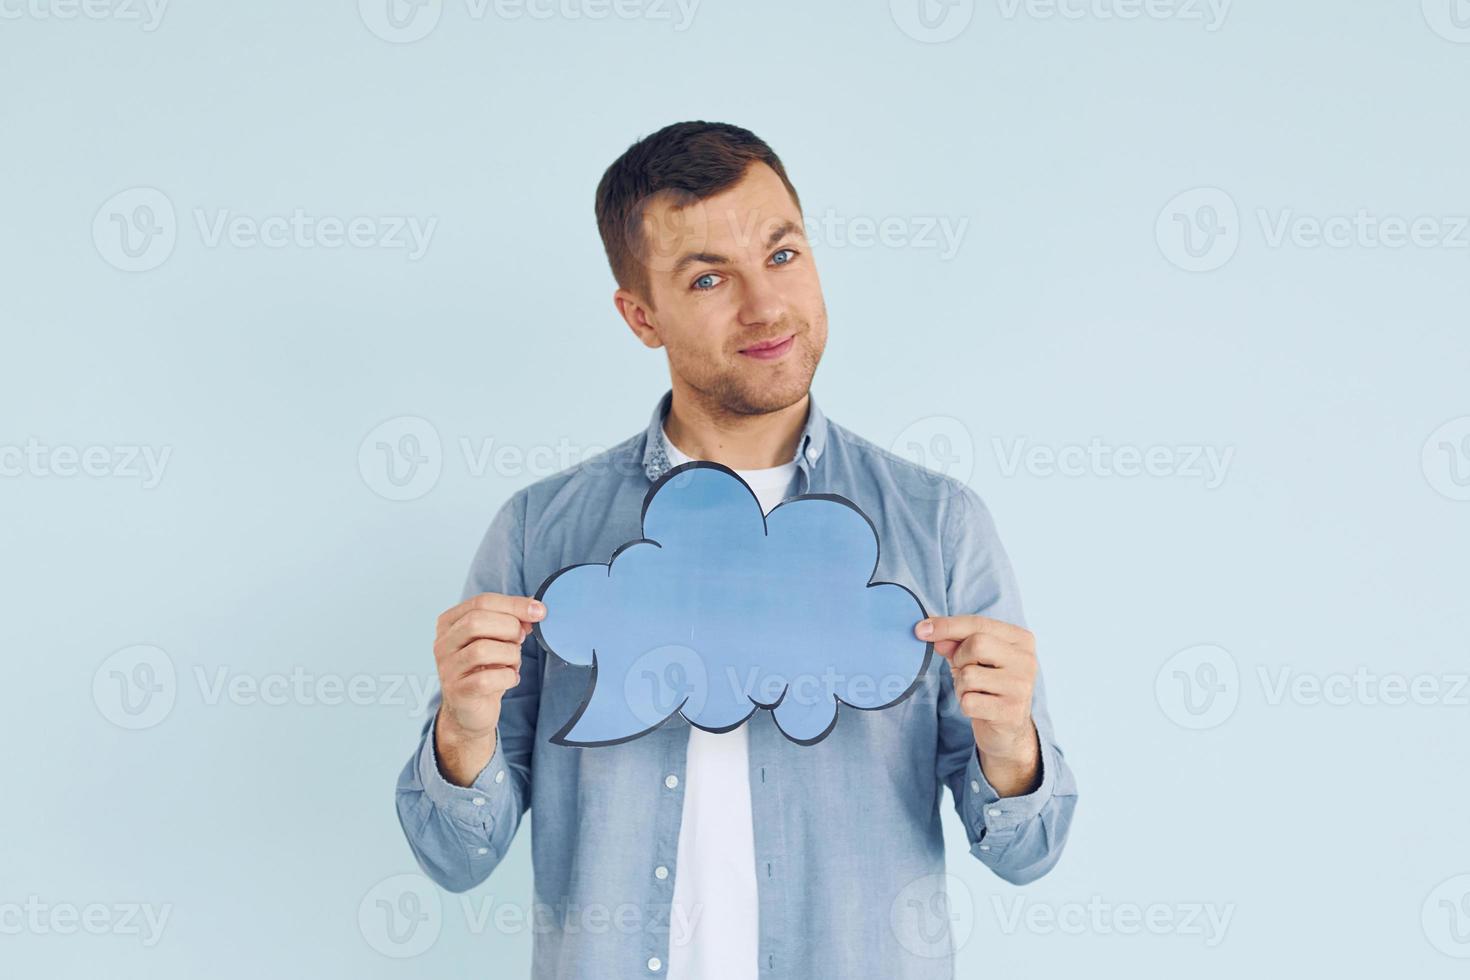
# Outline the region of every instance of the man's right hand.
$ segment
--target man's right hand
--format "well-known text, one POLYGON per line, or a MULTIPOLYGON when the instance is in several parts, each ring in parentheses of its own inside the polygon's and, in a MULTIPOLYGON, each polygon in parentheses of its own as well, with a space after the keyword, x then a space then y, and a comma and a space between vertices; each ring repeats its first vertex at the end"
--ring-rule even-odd
POLYGON ((520 681, 521 644, 534 625, 547 614, 544 605, 530 597, 483 593, 456 605, 438 617, 434 652, 442 695, 435 731, 436 747, 441 770, 447 780, 461 786, 469 786, 493 756, 502 696, 520 681))

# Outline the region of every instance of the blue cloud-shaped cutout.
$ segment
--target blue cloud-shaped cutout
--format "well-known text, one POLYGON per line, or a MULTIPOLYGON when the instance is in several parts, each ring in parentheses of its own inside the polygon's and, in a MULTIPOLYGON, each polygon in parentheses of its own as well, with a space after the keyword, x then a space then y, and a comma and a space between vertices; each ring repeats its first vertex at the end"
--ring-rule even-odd
POLYGON ((588 696, 552 742, 580 746, 617 744, 651 732, 676 714, 710 733, 732 731, 760 709, 769 709, 785 737, 804 745, 820 741, 835 728, 839 704, 869 710, 893 706, 914 692, 934 650, 914 636, 913 625, 927 614, 917 596, 901 584, 871 581, 878 563, 878 537, 872 521, 852 502, 835 494, 806 494, 788 499, 765 516, 753 491, 731 469, 700 460, 672 468, 650 489, 642 508, 643 537, 620 546, 608 563, 575 564, 551 575, 536 592, 548 614, 533 630, 542 646, 568 664, 593 668, 588 696))

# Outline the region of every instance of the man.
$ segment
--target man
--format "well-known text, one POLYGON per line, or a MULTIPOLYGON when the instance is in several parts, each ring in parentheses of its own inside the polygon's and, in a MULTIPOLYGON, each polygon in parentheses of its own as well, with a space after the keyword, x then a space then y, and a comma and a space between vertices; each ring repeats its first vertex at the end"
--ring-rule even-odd
POLYGON ((536 978, 905 978, 952 977, 939 790, 947 784, 974 856, 1008 882, 1026 883, 1049 871, 1061 854, 1075 805, 1075 782, 1055 741, 1013 574, 985 506, 967 486, 919 468, 825 419, 808 391, 827 339, 826 309, 795 192, 778 157, 755 134, 731 125, 692 122, 672 125, 636 143, 608 168, 595 195, 598 225, 617 284, 614 305, 641 343, 666 352, 672 382, 645 431, 600 455, 522 490, 499 509, 471 565, 463 602, 439 616, 434 651, 441 688, 421 741, 397 783, 397 808, 408 840, 424 871, 453 892, 482 883, 506 853, 524 812, 530 807, 537 910, 533 957, 536 978), (550 611, 531 597, 548 576, 571 563, 608 560, 618 546, 641 536, 641 507, 653 480, 690 458, 721 462, 746 478, 766 510, 795 493, 841 493, 874 519, 882 556, 873 578, 905 584, 931 613, 914 628, 937 652, 912 696, 882 711, 843 710, 829 736, 810 746, 786 740, 763 709, 731 733, 705 733, 678 715, 644 736, 615 745, 582 748, 550 742, 587 695, 591 672, 546 655, 530 632, 550 611))

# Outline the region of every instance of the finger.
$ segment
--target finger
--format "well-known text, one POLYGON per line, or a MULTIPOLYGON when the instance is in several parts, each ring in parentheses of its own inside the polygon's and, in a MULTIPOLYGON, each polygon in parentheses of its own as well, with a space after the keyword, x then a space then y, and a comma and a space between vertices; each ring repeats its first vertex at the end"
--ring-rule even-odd
POLYGON ((989 633, 1009 641, 1018 642, 1031 635, 1028 630, 1001 621, 978 615, 959 615, 929 617, 918 622, 915 627, 915 635, 920 639, 937 643, 944 640, 960 640, 977 633, 989 633))
POLYGON ((1028 663, 1034 660, 1034 656, 1024 649, 1005 642, 990 634, 976 634, 957 644, 955 649, 947 658, 952 670, 971 664, 1024 671, 1028 663))
POLYGON ((529 597, 487 593, 482 593, 467 599, 440 615, 436 623, 436 634, 441 634, 470 613, 476 611, 497 612, 512 616, 524 622, 535 623, 546 616, 545 605, 529 597))
POLYGON ((448 660, 445 666, 448 676, 461 677, 488 667, 510 667, 518 670, 521 660, 519 644, 484 639, 473 641, 448 660))
POLYGON ((979 693, 1003 697, 1019 697, 1026 692, 1026 681, 1012 673, 1001 669, 975 665, 970 665, 962 668, 953 675, 957 695, 968 693, 979 693))
POLYGON ((442 634, 435 645, 441 656, 451 655, 477 638, 519 642, 523 639, 523 623, 515 617, 502 612, 479 610, 471 610, 442 634))
POLYGON ((945 658, 950 658, 958 648, 961 641, 951 640, 943 640, 933 644, 934 651, 945 658))
POLYGON ((518 685, 520 678, 520 671, 507 667, 491 667, 476 671, 459 680, 456 684, 456 694, 461 697, 487 696, 502 693, 518 685))
POLYGON ((1009 718, 1010 712, 1004 699, 993 695, 976 692, 968 692, 960 697, 960 707, 965 716, 978 721, 1001 722, 1009 718))
MULTIPOLYGON (((435 643, 434 652, 436 660, 453 657, 470 644, 476 642, 476 638, 472 637, 466 642, 462 637, 457 636, 447 639, 443 636, 435 643)), ((518 650, 523 645, 528 635, 532 632, 534 625, 521 622, 519 626, 518 638, 514 641, 518 650)))
POLYGON ((440 633, 474 609, 505 613, 526 622, 534 623, 545 617, 546 611, 544 604, 530 597, 492 593, 481 593, 465 600, 441 614, 436 622, 437 629, 440 633))

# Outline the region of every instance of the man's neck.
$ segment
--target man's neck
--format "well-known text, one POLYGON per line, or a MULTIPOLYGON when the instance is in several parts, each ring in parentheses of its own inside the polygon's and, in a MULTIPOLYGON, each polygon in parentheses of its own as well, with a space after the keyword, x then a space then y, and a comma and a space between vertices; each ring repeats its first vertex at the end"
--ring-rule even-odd
POLYGON ((683 452, 692 458, 717 462, 736 470, 764 469, 782 465, 792 460, 808 415, 809 395, 786 408, 764 414, 746 415, 721 411, 718 407, 702 405, 699 399, 676 385, 664 427, 667 437, 683 452))

